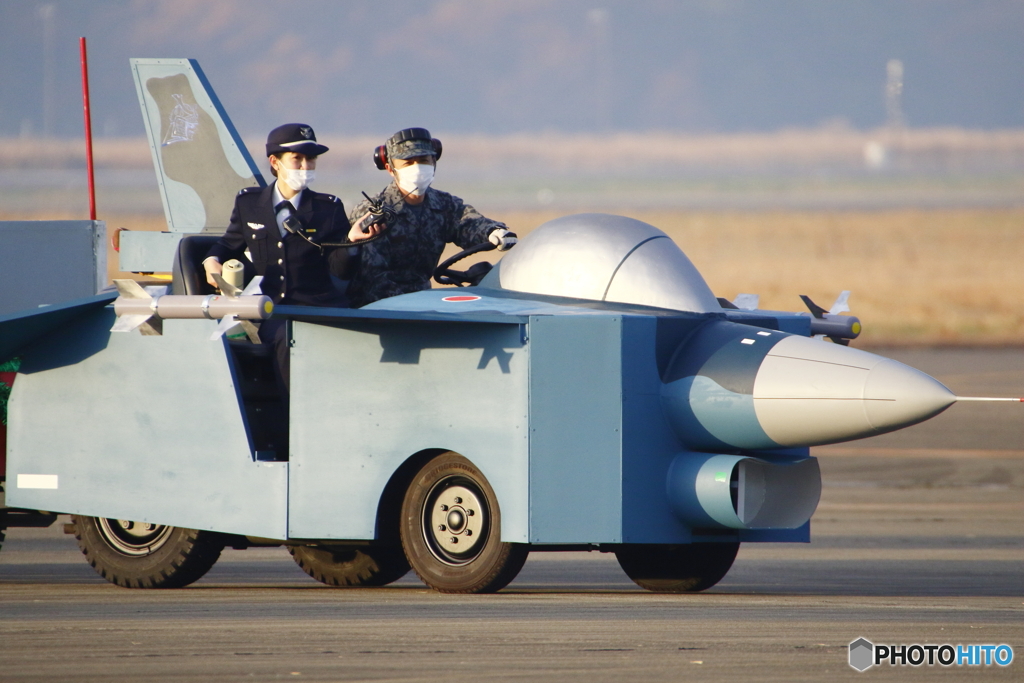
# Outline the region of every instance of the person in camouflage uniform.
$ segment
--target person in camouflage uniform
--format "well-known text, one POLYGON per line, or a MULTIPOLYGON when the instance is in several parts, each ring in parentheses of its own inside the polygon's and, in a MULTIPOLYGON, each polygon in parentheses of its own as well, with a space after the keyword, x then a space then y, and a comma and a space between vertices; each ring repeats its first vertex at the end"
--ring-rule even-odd
MULTIPOLYGON (((446 244, 454 243, 463 249, 490 241, 502 252, 514 246, 517 237, 503 223, 484 217, 460 198, 430 187, 441 145, 426 129, 412 128, 399 131, 375 152, 375 161, 380 169, 388 171, 394 180, 373 200, 382 201, 397 213, 381 237, 360 247, 360 260, 349 286, 348 294, 352 307, 360 307, 386 297, 429 289, 431 277, 446 244)), ((364 200, 351 211, 349 217, 353 227, 349 234, 350 241, 366 237, 361 226, 369 211, 370 201, 364 200)), ((375 225, 367 231, 375 235, 378 229, 375 225)))

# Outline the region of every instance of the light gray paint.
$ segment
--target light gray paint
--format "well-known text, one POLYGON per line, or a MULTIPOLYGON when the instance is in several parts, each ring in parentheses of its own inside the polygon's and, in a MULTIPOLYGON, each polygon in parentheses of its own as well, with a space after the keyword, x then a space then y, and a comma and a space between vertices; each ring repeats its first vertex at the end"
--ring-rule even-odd
POLYGON ((120 233, 119 270, 126 272, 168 272, 172 270, 174 257, 177 251, 179 241, 187 234, 180 232, 166 232, 134 231, 128 230, 120 233))
POLYGON ((788 336, 772 348, 758 370, 753 389, 753 402, 758 422, 770 439, 784 446, 822 445, 880 434, 921 422, 941 412, 954 403, 957 397, 931 376, 905 365, 864 351, 804 337, 788 336))
POLYGON ((529 293, 654 306, 692 312, 721 311, 717 300, 696 268, 666 234, 653 226, 627 217, 592 213, 571 215, 550 221, 536 229, 530 236, 504 257, 482 285, 529 293))
POLYGON ((207 228, 225 228, 228 224, 235 196, 240 189, 258 184, 259 172, 194 59, 130 59, 131 65, 152 154, 169 229, 174 232, 197 232, 207 228))
POLYGON ((222 341, 208 341, 217 322, 202 320, 166 320, 162 336, 141 337, 138 332, 114 335, 109 331, 114 319, 113 309, 106 307, 50 335, 26 354, 11 396, 9 420, 7 501, 8 505, 274 538, 285 538, 288 463, 254 462, 222 341), (33 489, 17 487, 18 474, 57 475, 58 489, 33 489))
POLYGON ((530 540, 538 543, 622 542, 622 316, 532 316, 530 326, 530 509, 531 513, 530 540))
POLYGON ((408 458, 425 449, 454 450, 473 462, 486 476, 497 495, 501 511, 503 541, 527 542, 528 492, 527 377, 530 368, 520 324, 489 324, 381 321, 344 323, 347 328, 294 322, 291 367, 291 423, 290 536, 304 538, 374 539, 377 507, 381 492, 395 470, 408 458))
POLYGON ((106 226, 104 221, 78 220, 58 221, 0 221, 0 315, 95 295, 106 285, 106 226))

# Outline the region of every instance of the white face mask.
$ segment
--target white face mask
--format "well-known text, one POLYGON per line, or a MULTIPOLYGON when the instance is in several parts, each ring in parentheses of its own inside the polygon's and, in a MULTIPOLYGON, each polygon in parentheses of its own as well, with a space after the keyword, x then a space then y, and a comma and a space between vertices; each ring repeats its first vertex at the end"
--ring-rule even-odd
POLYGON ((400 189, 407 194, 415 196, 420 196, 424 194, 432 182, 434 175, 434 166, 430 164, 415 163, 408 166, 395 170, 397 184, 400 189))
POLYGON ((315 180, 315 170, 304 170, 281 168, 279 171, 279 175, 286 185, 296 192, 303 191, 309 184, 315 180))

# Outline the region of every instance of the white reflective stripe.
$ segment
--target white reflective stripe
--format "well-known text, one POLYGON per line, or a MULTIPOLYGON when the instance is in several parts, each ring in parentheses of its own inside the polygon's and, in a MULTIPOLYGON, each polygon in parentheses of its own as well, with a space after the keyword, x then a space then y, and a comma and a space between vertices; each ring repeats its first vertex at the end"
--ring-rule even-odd
POLYGON ((58 489, 58 475, 54 474, 17 474, 17 488, 22 489, 58 489))
POLYGON ((314 145, 318 144, 315 139, 311 140, 305 140, 293 142, 285 143, 280 143, 279 147, 280 146, 285 147, 289 147, 306 144, 314 144, 314 145))
POLYGON ((741 341, 742 344, 748 344, 746 345, 754 344, 756 340, 752 339, 746 338, 741 341))

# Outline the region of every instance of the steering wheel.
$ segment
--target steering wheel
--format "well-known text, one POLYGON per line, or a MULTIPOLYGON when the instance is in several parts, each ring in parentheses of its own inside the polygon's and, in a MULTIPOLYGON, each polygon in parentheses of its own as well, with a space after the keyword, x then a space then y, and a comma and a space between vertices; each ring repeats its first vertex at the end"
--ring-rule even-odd
POLYGON ((433 276, 434 280, 440 284, 461 287, 466 285, 475 286, 484 278, 493 267, 492 263, 486 262, 477 263, 464 271, 452 270, 451 266, 472 254, 496 249, 496 245, 489 242, 483 242, 458 253, 441 263, 435 270, 433 276))

